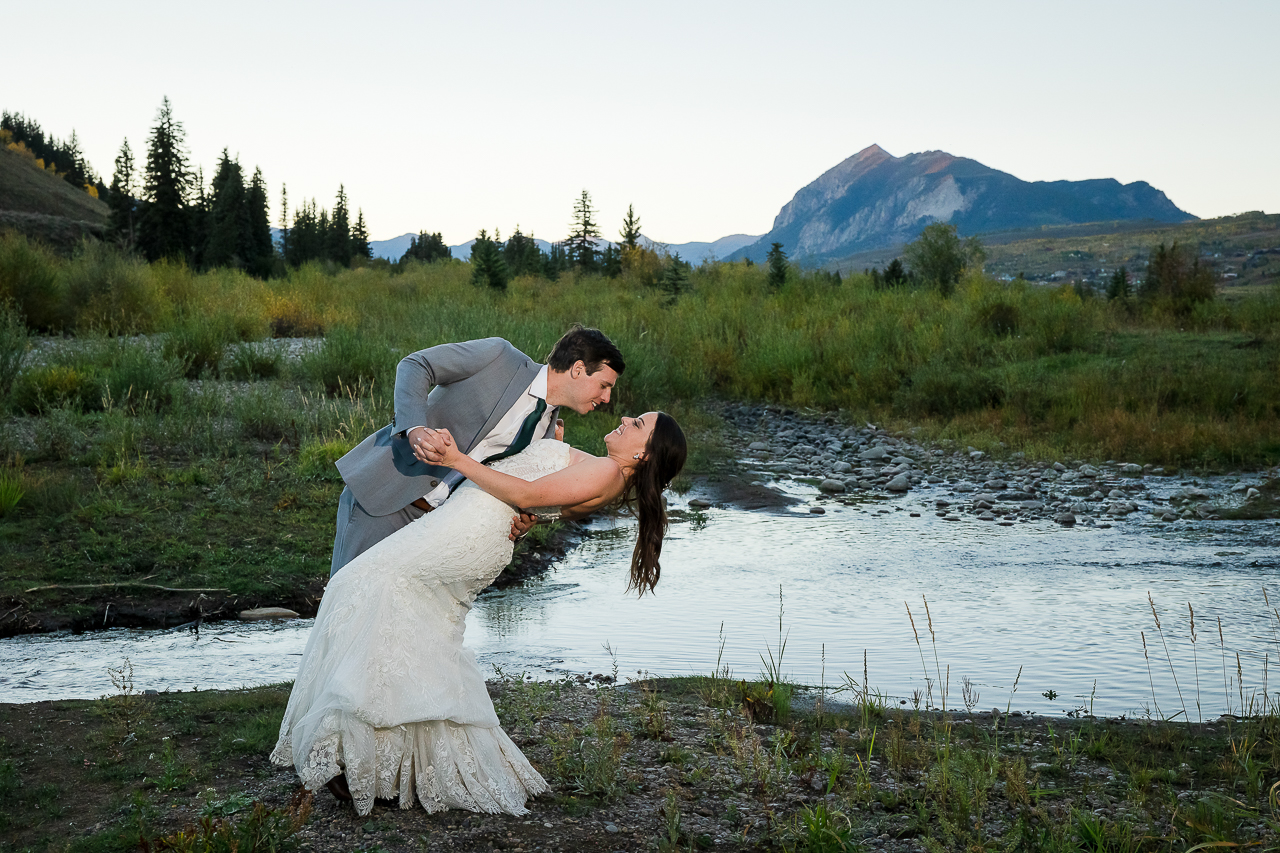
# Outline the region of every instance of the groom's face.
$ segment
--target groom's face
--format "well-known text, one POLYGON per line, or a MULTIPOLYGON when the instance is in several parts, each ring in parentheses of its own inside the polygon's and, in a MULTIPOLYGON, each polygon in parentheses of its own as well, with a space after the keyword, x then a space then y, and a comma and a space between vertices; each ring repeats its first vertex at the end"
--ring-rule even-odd
POLYGON ((565 390, 567 399, 562 404, 580 414, 586 414, 609 402, 612 390, 619 376, 611 367, 602 364, 596 372, 588 374, 584 361, 578 361, 568 371, 568 380, 565 390))

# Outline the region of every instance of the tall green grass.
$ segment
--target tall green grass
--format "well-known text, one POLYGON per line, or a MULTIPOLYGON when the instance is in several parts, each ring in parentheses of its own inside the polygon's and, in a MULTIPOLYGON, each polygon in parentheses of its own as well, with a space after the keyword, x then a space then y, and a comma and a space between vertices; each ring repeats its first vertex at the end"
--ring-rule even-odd
MULTIPOLYGON (((623 349, 629 365, 611 408, 617 413, 672 407, 708 398, 736 398, 825 410, 897 424, 916 423, 938 437, 995 436, 1017 446, 1177 463, 1198 460, 1256 462, 1280 458, 1280 290, 1249 299, 1203 303, 1186 318, 1082 297, 1069 287, 1052 288, 969 275, 949 298, 931 290, 875 289, 865 275, 852 275, 839 285, 823 275, 795 274, 778 290, 768 288, 763 269, 714 263, 693 271, 690 291, 675 299, 628 274, 616 279, 568 273, 555 282, 528 277, 515 278, 504 295, 473 286, 466 264, 415 265, 406 270, 367 268, 336 271, 312 264, 265 283, 228 269, 201 274, 175 264, 140 265, 100 248, 63 261, 13 237, 0 244, 0 286, 79 332, 85 327, 111 330, 110 311, 80 312, 48 295, 73 292, 79 280, 122 291, 100 304, 127 305, 135 327, 169 333, 166 355, 184 361, 188 375, 218 375, 230 343, 279 335, 324 334, 325 342, 285 371, 292 380, 335 396, 358 386, 389 390, 397 359, 406 353, 441 342, 502 335, 532 356, 542 357, 571 322, 603 328, 623 349)), ((251 363, 233 369, 244 379, 255 374, 251 363)))

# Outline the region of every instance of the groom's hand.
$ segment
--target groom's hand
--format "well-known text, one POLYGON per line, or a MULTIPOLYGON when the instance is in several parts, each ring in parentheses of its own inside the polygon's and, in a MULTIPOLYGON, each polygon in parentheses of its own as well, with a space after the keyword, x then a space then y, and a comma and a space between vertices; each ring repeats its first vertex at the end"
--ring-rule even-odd
POLYGON ((512 518, 511 531, 508 538, 512 541, 517 541, 529 532, 537 521, 537 516, 526 512, 522 512, 512 518))

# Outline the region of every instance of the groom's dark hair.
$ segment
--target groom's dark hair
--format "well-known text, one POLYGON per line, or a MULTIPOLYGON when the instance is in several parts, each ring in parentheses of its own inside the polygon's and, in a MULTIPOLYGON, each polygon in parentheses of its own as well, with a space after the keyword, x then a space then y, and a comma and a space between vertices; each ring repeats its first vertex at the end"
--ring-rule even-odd
POLYGON ((579 359, 585 363, 588 375, 594 374, 605 364, 620 375, 625 371, 625 363, 621 353, 609 338, 597 329, 584 327, 575 323, 556 343, 546 358, 549 369, 559 372, 567 372, 579 359))

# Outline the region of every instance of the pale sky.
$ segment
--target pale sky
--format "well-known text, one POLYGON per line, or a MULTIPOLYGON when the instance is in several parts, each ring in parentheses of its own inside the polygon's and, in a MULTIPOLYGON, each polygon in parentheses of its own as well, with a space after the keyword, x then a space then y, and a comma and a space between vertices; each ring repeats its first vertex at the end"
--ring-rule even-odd
POLYGON ((1280 1, 1130 2, 792 2, 410 2, 406 0, 195 3, 69 0, 60 4, 12 3, 6 10, 0 108, 25 113, 61 139, 75 129, 91 163, 109 184, 115 156, 125 136, 140 159, 161 98, 167 95, 185 128, 192 159, 210 174, 224 146, 250 171, 261 166, 276 206, 283 181, 293 203, 307 196, 330 208, 339 183, 364 214, 374 240, 427 229, 459 244, 483 228, 563 238, 579 191, 590 191, 605 237, 615 237, 628 204, 634 204, 646 235, 663 242, 709 241, 733 233, 763 234, 792 194, 835 164, 875 142, 895 156, 938 148, 1029 180, 1103 178, 1149 181, 1183 209, 1203 218, 1253 210, 1280 211, 1280 1))

